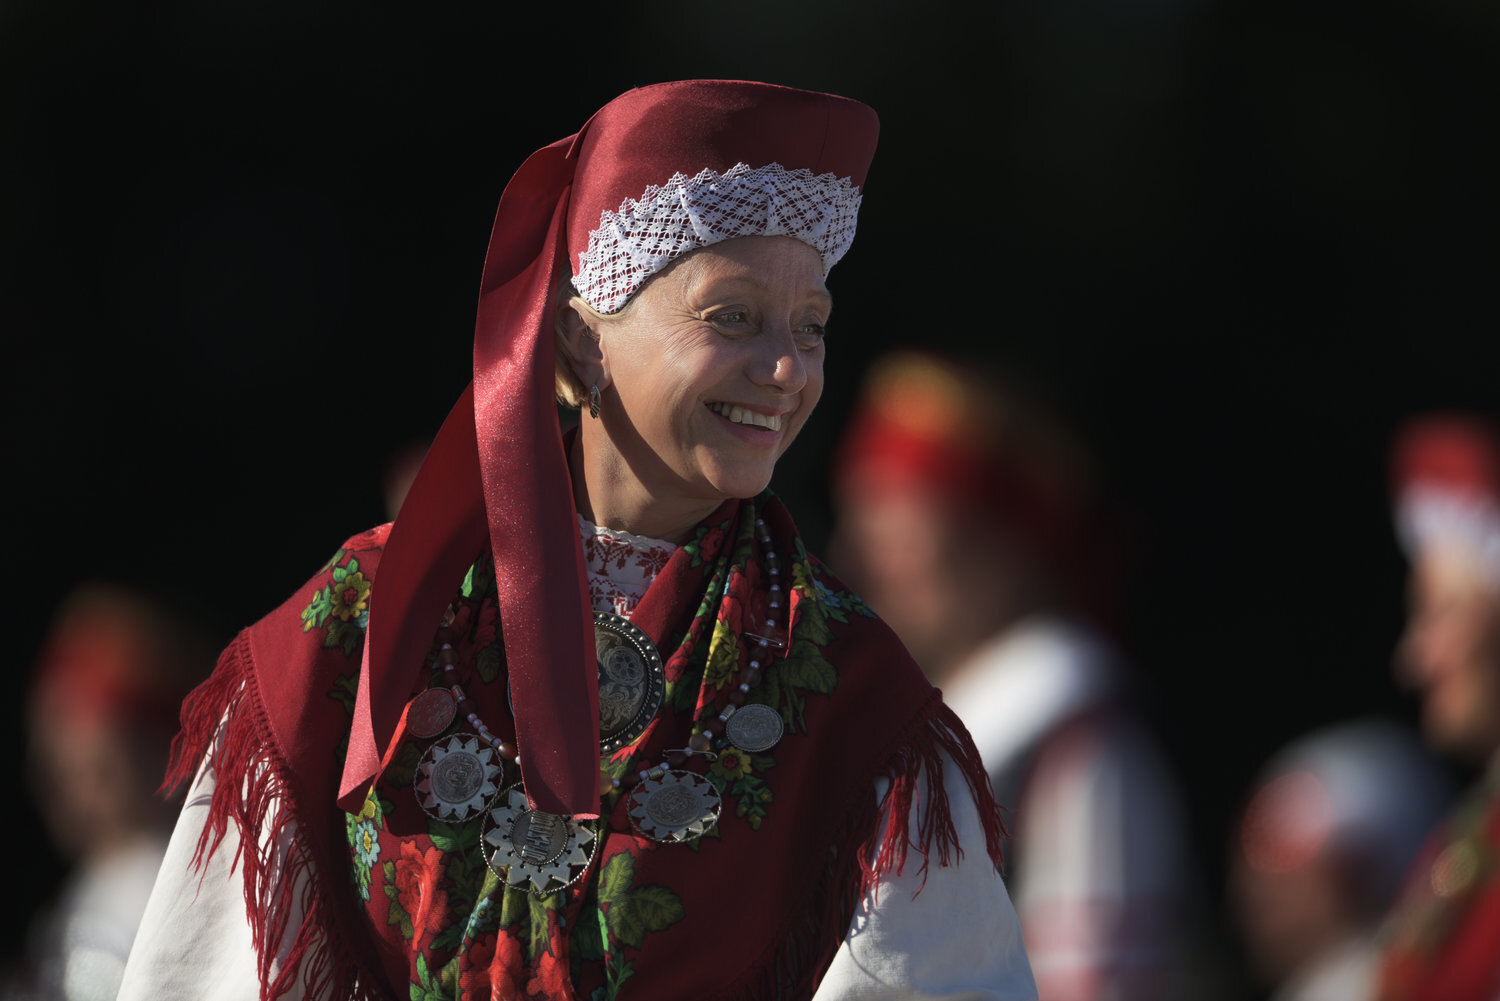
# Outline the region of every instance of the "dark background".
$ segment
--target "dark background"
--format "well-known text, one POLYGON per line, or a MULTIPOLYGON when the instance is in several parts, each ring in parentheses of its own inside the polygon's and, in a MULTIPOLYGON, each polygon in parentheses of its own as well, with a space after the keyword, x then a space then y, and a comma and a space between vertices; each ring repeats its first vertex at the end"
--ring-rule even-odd
MULTIPOLYGON (((1401 618, 1402 563, 1391 538, 1384 465, 1390 431, 1405 414, 1436 406, 1493 407, 1500 351, 1495 332, 1500 14, 1477 0, 1388 3, 1036 0, 1003 3, 613 3, 608 14, 488 3, 390 7, 236 0, 145 3, 0 0, 0 325, 4 346, 7 616, 20 680, 38 650, 53 606, 80 580, 102 577, 151 587, 224 640, 282 600, 350 534, 385 519, 381 480, 391 455, 434 430, 465 383, 478 278, 496 199, 525 154, 573 131, 598 106, 628 86, 696 75, 763 79, 857 96, 881 112, 882 136, 854 249, 830 281, 838 301, 823 409, 776 478, 814 544, 830 530, 823 470, 862 369, 880 348, 915 342, 1004 359, 1051 385, 1101 453, 1127 530, 1124 643, 1155 688, 1167 740, 1190 794, 1205 889, 1216 902, 1233 814, 1253 769, 1283 741, 1318 723, 1374 711, 1415 718, 1388 669, 1401 618)), ((21 901, 48 891, 59 873, 17 785, 9 834, 29 844, 12 882, 21 901)), ((4 754, 18 772, 24 746, 15 699, 4 754)), ((5 941, 26 918, 8 908, 5 941)))

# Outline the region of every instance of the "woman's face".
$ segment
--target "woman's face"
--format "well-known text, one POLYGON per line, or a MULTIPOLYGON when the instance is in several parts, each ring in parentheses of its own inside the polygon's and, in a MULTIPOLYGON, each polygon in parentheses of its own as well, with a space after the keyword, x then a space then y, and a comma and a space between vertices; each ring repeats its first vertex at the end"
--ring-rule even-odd
POLYGON ((1438 550, 1420 556, 1412 569, 1407 627, 1399 649, 1398 666, 1405 679, 1422 694, 1424 729, 1432 743, 1447 752, 1483 758, 1500 749, 1500 598, 1467 561, 1438 550))
POLYGON ((823 385, 824 329, 832 306, 818 252, 789 237, 749 237, 726 241, 685 256, 649 280, 622 314, 595 322, 607 386, 601 386, 603 446, 614 451, 617 475, 630 477, 654 500, 697 502, 714 507, 725 498, 754 496, 768 485, 776 462, 797 435, 819 399, 823 385))

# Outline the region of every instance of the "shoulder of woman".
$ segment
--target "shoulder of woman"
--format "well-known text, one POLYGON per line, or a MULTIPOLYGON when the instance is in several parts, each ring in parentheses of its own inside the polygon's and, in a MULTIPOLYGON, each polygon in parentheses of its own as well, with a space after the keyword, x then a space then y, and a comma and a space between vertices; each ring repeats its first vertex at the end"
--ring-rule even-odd
POLYGON ((807 580, 804 595, 812 599, 815 610, 840 642, 855 642, 879 651, 883 662, 889 664, 898 663, 915 671, 919 670, 897 634, 861 596, 838 577, 834 570, 810 553, 807 560, 807 580))

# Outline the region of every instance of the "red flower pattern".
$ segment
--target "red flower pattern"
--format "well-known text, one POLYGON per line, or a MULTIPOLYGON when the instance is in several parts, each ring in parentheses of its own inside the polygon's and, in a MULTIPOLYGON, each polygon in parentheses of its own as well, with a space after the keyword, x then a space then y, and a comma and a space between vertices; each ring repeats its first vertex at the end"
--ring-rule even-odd
POLYGON ((567 964, 551 954, 544 954, 539 957, 537 966, 527 985, 528 996, 541 999, 565 999, 574 997, 567 964))
POLYGON ((402 841, 401 846, 401 857, 396 861, 394 877, 398 902, 411 918, 414 941, 419 941, 427 931, 439 931, 447 922, 448 901, 446 892, 441 886, 443 875, 443 852, 429 844, 425 851, 412 841, 402 841))
POLYGON ((501 929, 493 940, 474 944, 469 953, 471 966, 467 974, 461 978, 462 988, 462 1001, 490 998, 494 1001, 509 1001, 521 998, 523 980, 527 966, 521 939, 501 929))

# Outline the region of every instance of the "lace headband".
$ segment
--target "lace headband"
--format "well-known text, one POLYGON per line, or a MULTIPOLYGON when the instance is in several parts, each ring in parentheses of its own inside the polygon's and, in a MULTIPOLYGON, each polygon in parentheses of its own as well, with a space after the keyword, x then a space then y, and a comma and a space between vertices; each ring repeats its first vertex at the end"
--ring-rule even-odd
POLYGON ((644 281, 683 254, 736 237, 786 235, 807 243, 822 255, 825 276, 852 245, 861 194, 850 178, 827 173, 816 176, 805 167, 789 171, 776 162, 756 169, 741 161, 722 174, 706 168, 692 178, 677 172, 664 185, 648 187, 640 200, 626 199, 616 211, 603 211, 598 228, 590 231, 587 251, 581 252, 573 287, 591 307, 604 314, 619 311, 644 281))

